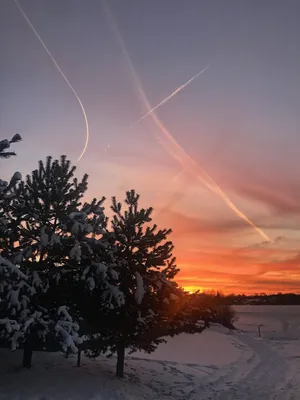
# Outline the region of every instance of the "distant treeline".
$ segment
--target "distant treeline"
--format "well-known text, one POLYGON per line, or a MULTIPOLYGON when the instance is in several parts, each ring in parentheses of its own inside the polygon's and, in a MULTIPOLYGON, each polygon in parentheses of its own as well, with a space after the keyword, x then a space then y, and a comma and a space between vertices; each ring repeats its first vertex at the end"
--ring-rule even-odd
POLYGON ((275 294, 269 294, 241 295, 237 295, 231 294, 223 297, 226 304, 231 305, 248 305, 246 304, 253 305, 300 305, 300 294, 290 293, 279 293, 275 294))

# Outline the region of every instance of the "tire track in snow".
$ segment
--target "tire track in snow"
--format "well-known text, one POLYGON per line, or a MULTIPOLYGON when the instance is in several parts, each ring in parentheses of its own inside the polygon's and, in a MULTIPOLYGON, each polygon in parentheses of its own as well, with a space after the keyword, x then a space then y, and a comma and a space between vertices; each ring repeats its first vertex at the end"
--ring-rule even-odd
MULTIPOLYGON (((173 390, 169 391, 170 399, 201 400, 298 400, 300 397, 299 381, 295 375, 300 371, 292 370, 285 355, 277 350, 278 348, 272 346, 278 343, 253 337, 246 334, 235 335, 236 346, 242 350, 241 354, 238 360, 227 367, 216 370, 212 376, 204 378, 193 375, 193 370, 197 371, 197 366, 189 366, 189 374, 185 373, 181 370, 180 365, 171 367, 169 371, 174 376, 185 378, 185 382, 173 382, 173 390)), ((168 370, 168 363, 165 363, 166 370, 168 370)), ((166 394, 166 386, 162 392, 166 394)))
MULTIPOLYGON (((251 362, 251 368, 242 378, 234 382, 230 382, 231 374, 227 376, 228 381, 223 389, 219 388, 219 392, 216 396, 210 398, 216 400, 255 400, 259 399, 268 400, 289 400, 293 399, 291 391, 288 382, 290 378, 290 373, 289 368, 285 360, 276 350, 272 349, 269 343, 265 340, 257 339, 247 335, 242 335, 239 339, 255 353, 255 361, 251 362)), ((243 370, 243 364, 239 367, 243 370)))

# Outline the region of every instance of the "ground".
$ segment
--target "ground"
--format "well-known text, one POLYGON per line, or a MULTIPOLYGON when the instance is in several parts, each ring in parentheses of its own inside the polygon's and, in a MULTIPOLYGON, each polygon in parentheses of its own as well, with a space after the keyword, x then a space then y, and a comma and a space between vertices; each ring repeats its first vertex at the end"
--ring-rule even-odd
POLYGON ((162 345, 152 354, 136 353, 126 358, 126 377, 123 381, 114 377, 115 359, 100 358, 93 360, 83 358, 82 367, 77 368, 74 356, 66 359, 59 353, 54 354, 36 353, 34 357, 34 366, 30 371, 19 368, 21 357, 19 352, 11 353, 3 350, 0 356, 0 399, 21 400, 78 400, 140 400, 144 399, 173 400, 300 400, 300 306, 288 307, 240 306, 238 310, 238 331, 232 332, 216 325, 202 334, 177 336, 162 345), (260 326, 262 338, 258 336, 258 324, 260 326))

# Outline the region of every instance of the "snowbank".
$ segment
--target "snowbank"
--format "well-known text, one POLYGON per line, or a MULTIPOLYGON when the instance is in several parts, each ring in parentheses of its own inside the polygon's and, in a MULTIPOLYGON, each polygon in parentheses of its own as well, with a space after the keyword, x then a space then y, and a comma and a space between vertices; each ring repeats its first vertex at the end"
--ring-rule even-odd
POLYGON ((76 368, 76 356, 70 356, 67 360, 61 353, 34 353, 32 370, 20 369, 22 351, 12 353, 8 350, 0 350, 0 400, 184 400, 226 400, 230 399, 253 400, 261 399, 268 400, 288 400, 300 398, 300 340, 291 340, 300 329, 300 307, 292 310, 279 311, 276 318, 276 307, 264 311, 258 306, 238 311, 240 318, 237 324, 240 331, 231 333, 220 326, 215 326, 201 334, 191 335, 181 335, 169 339, 167 343, 160 345, 154 353, 149 355, 140 352, 126 358, 125 372, 126 376, 123 381, 115 377, 115 369, 116 359, 99 358, 93 361, 82 356, 82 367, 76 368), (263 332, 266 336, 258 339, 257 326, 263 318, 264 323, 263 332), (268 335, 274 334, 273 329, 278 336, 272 339, 268 335))
POLYGON ((218 328, 214 328, 207 330, 200 334, 188 335, 190 334, 182 334, 172 338, 168 338, 167 343, 161 343, 153 353, 149 354, 142 352, 137 352, 132 355, 135 357, 145 359, 167 361, 188 364, 212 365, 223 366, 235 362, 240 356, 241 350, 236 347, 234 340, 227 329, 222 333, 215 330, 218 328))

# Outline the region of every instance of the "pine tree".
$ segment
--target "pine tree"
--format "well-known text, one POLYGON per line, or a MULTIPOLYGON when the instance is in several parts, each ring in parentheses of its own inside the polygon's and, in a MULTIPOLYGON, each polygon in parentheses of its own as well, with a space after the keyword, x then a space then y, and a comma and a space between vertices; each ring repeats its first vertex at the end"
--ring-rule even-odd
MULTIPOLYGON (((6 346, 10 343, 11 350, 15 350, 18 346, 20 342, 24 342, 24 354, 23 365, 29 366, 28 355, 26 351, 28 340, 28 334, 34 322, 35 327, 42 328, 44 333, 49 325, 49 319, 44 319, 45 315, 44 310, 38 312, 32 309, 32 299, 36 292, 35 286, 39 283, 34 275, 30 276, 24 273, 20 267, 18 258, 11 257, 17 239, 16 238, 12 214, 13 204, 18 201, 16 193, 19 184, 22 178, 20 173, 16 172, 11 179, 9 183, 4 181, 0 181, 0 231, 1 245, 0 268, 0 291, 1 295, 0 310, 0 336, 2 346, 6 346)), ((20 141, 21 137, 17 133, 11 141, 6 140, 0 141, 0 157, 7 158, 16 154, 13 152, 3 152, 13 143, 20 141)), ((36 333, 40 332, 39 328, 36 333)))
MULTIPOLYGON (((4 258, 5 252, 3 249, 3 241, 8 240, 11 233, 9 225, 10 221, 9 211, 14 196, 13 191, 18 183, 22 178, 20 172, 15 172, 9 183, 0 179, 0 242, 1 246, 0 265, 0 337, 1 345, 6 346, 10 342, 13 349, 15 346, 14 338, 19 335, 20 326, 17 318, 17 314, 23 311, 25 302, 30 294, 30 287, 28 283, 28 277, 16 266, 8 258, 4 258), (21 294, 23 302, 19 302, 17 296, 21 294)), ((0 158, 8 158, 16 154, 15 153, 6 151, 11 144, 21 140, 21 136, 17 134, 9 141, 7 139, 0 141, 0 158)))
POLYGON ((25 345, 31 350, 37 346, 37 335, 43 339, 43 345, 51 349, 57 349, 58 345, 62 345, 64 352, 76 351, 81 341, 77 332, 82 328, 88 329, 88 317, 89 311, 86 306, 92 301, 97 301, 99 308, 107 304, 116 306, 124 300, 121 292, 114 286, 113 253, 109 235, 106 231, 106 219, 102 205, 104 198, 100 200, 93 199, 90 203, 82 203, 82 199, 87 189, 87 174, 80 182, 74 176, 75 169, 63 155, 60 161, 48 157, 46 163, 40 162, 38 168, 14 189, 14 196, 9 213, 9 223, 10 235, 2 240, 2 246, 6 255, 21 267, 34 287, 35 292, 31 299, 30 306, 27 318, 31 320, 30 329, 26 331, 25 345), (35 315, 34 320, 29 315, 35 315))
POLYGON ((102 330, 100 338, 94 344, 95 354, 98 354, 97 350, 109 350, 113 353, 117 353, 117 366, 116 375, 120 377, 124 375, 125 348, 130 352, 140 349, 150 352, 154 350, 158 344, 164 341, 164 336, 177 334, 184 331, 201 331, 203 327, 196 327, 195 323, 191 323, 187 305, 183 306, 185 299, 184 293, 173 280, 178 271, 172 252, 173 248, 172 242, 167 239, 172 230, 166 229, 158 230, 156 225, 150 227, 152 208, 144 209, 139 209, 138 204, 139 196, 133 190, 127 193, 125 201, 126 207, 124 211, 122 205, 113 198, 111 207, 114 214, 112 221, 112 230, 117 248, 115 269, 118 274, 119 289, 125 295, 125 304, 118 309, 107 313, 105 319, 105 326, 102 330))

